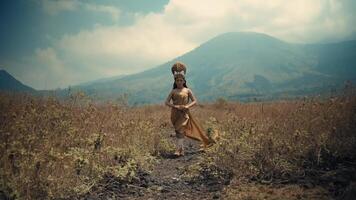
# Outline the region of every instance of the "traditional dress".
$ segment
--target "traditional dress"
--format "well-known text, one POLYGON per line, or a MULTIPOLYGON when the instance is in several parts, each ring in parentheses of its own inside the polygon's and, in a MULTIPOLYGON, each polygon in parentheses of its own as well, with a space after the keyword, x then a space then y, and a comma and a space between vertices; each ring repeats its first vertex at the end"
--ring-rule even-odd
MULTIPOLYGON (((203 142, 204 145, 209 145, 210 141, 204 131, 199 124, 193 117, 190 112, 189 109, 183 110, 179 110, 175 108, 171 108, 171 121, 175 129, 178 138, 185 136, 189 137, 189 138, 197 140, 203 142)), ((178 91, 173 93, 172 96, 173 104, 178 105, 185 105, 189 103, 189 98, 188 93, 183 90, 179 92, 178 91)))

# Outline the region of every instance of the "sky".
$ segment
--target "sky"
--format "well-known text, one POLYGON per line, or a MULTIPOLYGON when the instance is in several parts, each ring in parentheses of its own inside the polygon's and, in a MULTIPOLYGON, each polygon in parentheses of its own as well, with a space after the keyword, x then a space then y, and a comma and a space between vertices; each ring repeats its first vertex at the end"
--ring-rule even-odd
POLYGON ((4 69, 23 83, 39 90, 63 88, 73 85, 107 77, 132 74, 152 68, 164 63, 192 50, 217 35, 228 32, 251 31, 264 33, 288 42, 301 43, 325 43, 356 39, 356 0, 296 0, 292 1, 278 0, 1 0, 0 7, 0 69, 4 69))

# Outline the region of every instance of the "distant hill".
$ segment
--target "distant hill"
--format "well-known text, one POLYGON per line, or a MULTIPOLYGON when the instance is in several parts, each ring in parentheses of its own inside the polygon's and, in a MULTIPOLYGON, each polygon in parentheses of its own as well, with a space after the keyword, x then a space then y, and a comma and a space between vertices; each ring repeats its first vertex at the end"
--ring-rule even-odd
POLYGON ((24 92, 34 92, 36 91, 32 88, 26 85, 25 85, 16 79, 7 72, 4 70, 0 69, 0 91, 5 91, 24 92))
POLYGON ((187 86, 191 87, 199 101, 211 101, 221 97, 231 100, 248 100, 254 98, 266 99, 279 97, 284 95, 293 96, 322 93, 328 92, 332 89, 341 88, 346 80, 356 82, 356 41, 350 41, 328 44, 297 44, 285 42, 265 34, 249 32, 233 32, 220 35, 204 43, 195 49, 183 55, 161 65, 145 71, 113 80, 103 81, 86 86, 74 86, 73 89, 82 90, 88 94, 100 99, 115 99, 124 93, 128 94, 129 104, 163 103, 172 87, 173 79, 170 68, 173 63, 178 60, 187 64, 187 86))

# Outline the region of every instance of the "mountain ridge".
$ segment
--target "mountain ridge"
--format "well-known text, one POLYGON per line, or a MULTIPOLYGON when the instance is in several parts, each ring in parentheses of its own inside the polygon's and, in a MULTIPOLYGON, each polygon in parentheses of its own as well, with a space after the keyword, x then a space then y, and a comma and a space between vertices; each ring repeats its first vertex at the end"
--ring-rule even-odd
POLYGON ((178 60, 187 64, 187 86, 193 88, 198 98, 203 101, 211 101, 220 97, 242 100, 243 96, 252 97, 271 96, 284 92, 301 93, 312 90, 328 90, 332 87, 338 87, 347 79, 356 80, 356 60, 354 60, 356 49, 356 41, 347 41, 339 43, 323 44, 305 44, 289 43, 265 34, 250 32, 229 32, 215 37, 200 45, 196 48, 176 58, 150 69, 132 75, 128 75, 118 80, 96 85, 96 89, 90 88, 77 88, 89 91, 89 95, 96 92, 100 93, 102 97, 112 98, 117 94, 128 93, 131 104, 152 103, 158 103, 163 101, 173 85, 173 79, 170 70, 171 65, 178 60), (345 62, 340 62, 343 58, 347 58, 345 62))
POLYGON ((36 90, 31 87, 24 84, 15 78, 5 70, 4 69, 0 69, 0 91, 15 92, 35 92, 36 90))
MULTIPOLYGON (((162 64, 152 68, 133 74, 111 77, 92 81, 82 84, 71 86, 70 89, 74 91, 80 90, 97 100, 112 100, 119 99, 123 96, 128 97, 128 103, 134 105, 141 104, 162 103, 172 88, 174 80, 170 68, 175 61, 183 61, 187 66, 186 78, 188 87, 192 88, 199 101, 212 101, 220 97, 230 100, 269 99, 279 98, 281 94, 293 97, 301 95, 324 93, 334 89, 341 88, 345 80, 356 81, 356 40, 350 40, 336 43, 308 44, 290 43, 263 33, 247 32, 229 32, 214 37, 188 52, 162 64)), ((59 96, 68 95, 68 88, 57 91, 59 96)))

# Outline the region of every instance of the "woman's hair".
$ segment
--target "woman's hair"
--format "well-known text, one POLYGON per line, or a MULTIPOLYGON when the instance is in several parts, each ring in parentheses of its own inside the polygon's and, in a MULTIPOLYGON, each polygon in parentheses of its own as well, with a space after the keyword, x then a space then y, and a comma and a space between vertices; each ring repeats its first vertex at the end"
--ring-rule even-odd
MULTIPOLYGON (((183 87, 188 88, 188 85, 187 87, 185 78, 183 78, 184 82, 183 87)), ((173 89, 176 89, 177 87, 177 86, 175 82, 174 80, 173 89)), ((176 78, 173 79, 176 80, 176 78)), ((179 76, 179 78, 180 78, 180 77, 179 76)))

